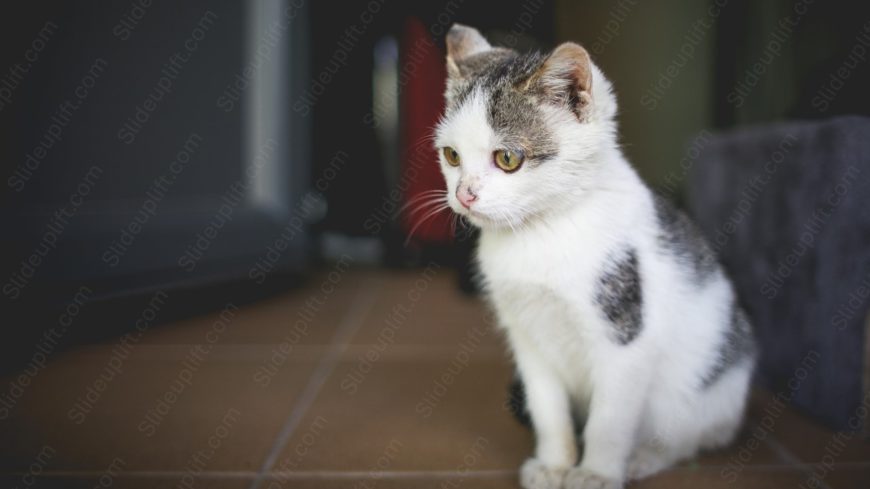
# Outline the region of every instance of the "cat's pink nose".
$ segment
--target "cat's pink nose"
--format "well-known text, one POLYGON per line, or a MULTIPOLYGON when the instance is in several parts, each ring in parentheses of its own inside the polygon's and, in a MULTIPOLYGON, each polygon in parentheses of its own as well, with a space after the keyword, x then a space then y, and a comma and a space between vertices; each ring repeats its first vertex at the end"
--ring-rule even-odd
POLYGON ((456 196, 459 201, 465 208, 469 209, 474 201, 476 201, 478 197, 476 192, 468 185, 460 185, 457 189, 456 196))

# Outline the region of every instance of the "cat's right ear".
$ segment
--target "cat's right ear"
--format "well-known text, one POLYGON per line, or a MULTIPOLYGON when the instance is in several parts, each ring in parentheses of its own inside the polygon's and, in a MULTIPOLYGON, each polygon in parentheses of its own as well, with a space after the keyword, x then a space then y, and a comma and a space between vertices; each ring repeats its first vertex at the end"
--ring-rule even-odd
POLYGON ((489 43, 477 29, 459 24, 454 24, 450 29, 446 36, 447 58, 447 70, 449 77, 458 78, 464 76, 458 64, 464 59, 479 53, 492 49, 492 47, 489 43))
POLYGON ((524 84, 526 89, 532 88, 543 93, 545 97, 557 104, 567 105, 582 122, 590 116, 593 101, 592 96, 592 81, 593 71, 591 59, 587 51, 580 45, 570 42, 566 42, 557 47, 547 58, 540 69, 524 84))

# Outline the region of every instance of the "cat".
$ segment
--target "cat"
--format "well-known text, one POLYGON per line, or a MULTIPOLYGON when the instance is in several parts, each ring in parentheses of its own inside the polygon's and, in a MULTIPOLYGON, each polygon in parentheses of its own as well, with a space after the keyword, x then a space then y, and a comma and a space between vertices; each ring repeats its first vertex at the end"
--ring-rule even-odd
POLYGON ((564 42, 547 55, 494 47, 474 28, 455 24, 446 35, 447 61, 446 110, 434 133, 446 187, 446 205, 481 231, 476 258, 484 291, 507 338, 523 387, 536 438, 535 454, 520 467, 520 484, 527 489, 613 489, 660 471, 701 451, 730 444, 741 424, 758 350, 749 320, 738 304, 734 288, 699 230, 683 213, 648 188, 627 161, 617 144, 616 102, 611 85, 581 45, 564 42), (581 460, 574 432, 574 417, 584 419, 581 460))

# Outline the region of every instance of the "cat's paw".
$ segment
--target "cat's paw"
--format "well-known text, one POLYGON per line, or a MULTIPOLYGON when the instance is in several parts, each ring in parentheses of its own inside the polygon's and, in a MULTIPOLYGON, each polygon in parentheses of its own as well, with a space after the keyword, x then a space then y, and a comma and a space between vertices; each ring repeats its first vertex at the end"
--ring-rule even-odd
POLYGON ((617 480, 605 477, 580 467, 575 467, 570 470, 565 477, 564 486, 565 489, 622 489, 623 485, 622 481, 617 480))
POLYGON ((568 471, 568 467, 555 466, 547 465, 535 458, 529 458, 522 466, 520 470, 520 484, 525 489, 562 489, 565 475, 568 471))

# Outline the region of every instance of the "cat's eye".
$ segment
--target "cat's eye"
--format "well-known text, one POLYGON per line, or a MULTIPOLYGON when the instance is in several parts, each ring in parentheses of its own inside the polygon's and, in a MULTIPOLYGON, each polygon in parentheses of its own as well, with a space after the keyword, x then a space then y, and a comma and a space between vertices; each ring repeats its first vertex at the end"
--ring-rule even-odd
POLYGON ((494 154, 495 163, 499 168, 508 173, 513 172, 520 168, 525 158, 525 157, 522 151, 498 150, 494 154))
POLYGON ((460 157, 458 153, 454 148, 448 146, 443 148, 442 152, 449 165, 455 167, 459 166, 461 161, 460 157))

